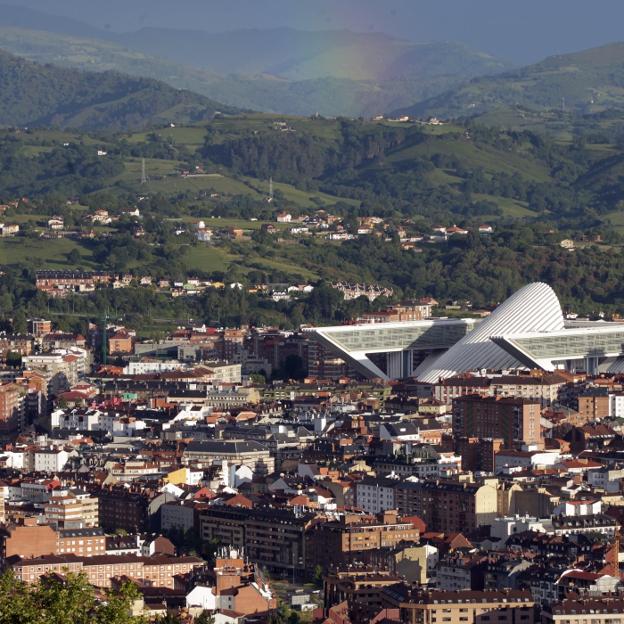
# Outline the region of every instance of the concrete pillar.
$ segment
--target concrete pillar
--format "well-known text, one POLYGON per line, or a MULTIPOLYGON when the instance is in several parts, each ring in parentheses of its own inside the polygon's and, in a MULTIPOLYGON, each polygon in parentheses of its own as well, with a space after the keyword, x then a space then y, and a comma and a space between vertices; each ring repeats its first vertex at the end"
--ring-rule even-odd
POLYGON ((403 354, 404 353, 400 352, 387 353, 387 374, 390 379, 401 379, 403 376, 403 354))

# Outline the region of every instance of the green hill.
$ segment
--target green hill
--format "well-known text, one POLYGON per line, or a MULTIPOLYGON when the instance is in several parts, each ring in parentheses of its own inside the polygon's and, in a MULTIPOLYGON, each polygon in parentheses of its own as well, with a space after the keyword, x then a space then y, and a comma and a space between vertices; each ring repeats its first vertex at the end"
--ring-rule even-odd
POLYGON ((226 36, 182 31, 144 31, 123 37, 107 33, 85 36, 72 33, 41 31, 41 23, 27 29, 28 19, 21 19, 18 26, 0 11, 0 48, 33 61, 89 71, 118 71, 134 76, 159 80, 177 88, 186 89, 238 108, 280 113, 309 115, 317 112, 329 116, 370 116, 437 95, 475 76, 501 71, 507 66, 493 58, 452 43, 414 44, 381 35, 342 32, 328 33, 305 33, 283 29, 267 31, 243 31, 226 36))
POLYGON ((539 63, 490 77, 475 78, 466 84, 402 110, 407 113, 418 115, 434 115, 450 118, 478 115, 507 107, 521 107, 532 110, 562 109, 573 113, 593 114, 610 109, 624 109, 624 43, 616 43, 571 54, 553 56, 539 63))
POLYGON ((130 77, 114 72, 85 72, 48 65, 41 65, 22 59, 0 50, 0 126, 49 126, 93 131, 97 130, 116 131, 140 129, 172 122, 178 123, 211 119, 216 110, 224 110, 221 105, 205 97, 186 91, 178 90, 155 80, 130 77))

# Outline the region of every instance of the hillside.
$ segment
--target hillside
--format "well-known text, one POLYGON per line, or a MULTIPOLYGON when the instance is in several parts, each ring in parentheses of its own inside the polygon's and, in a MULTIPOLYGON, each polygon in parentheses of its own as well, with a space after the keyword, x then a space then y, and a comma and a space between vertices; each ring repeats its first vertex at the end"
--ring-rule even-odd
POLYGON ((147 28, 136 32, 110 36, 129 48, 160 56, 173 61, 216 72, 222 75, 233 74, 250 76, 266 74, 290 80, 310 80, 328 77, 361 81, 381 81, 399 79, 423 79, 442 76, 468 77, 505 70, 505 64, 491 56, 470 50, 459 44, 442 42, 434 43, 414 43, 379 33, 358 33, 347 31, 302 31, 285 28, 258 30, 244 30, 214 34, 204 32, 147 28))
POLYGON ((539 63, 490 77, 475 78, 466 84, 401 110, 405 113, 419 115, 434 115, 450 118, 478 115, 507 107, 521 107, 531 110, 561 109, 565 111, 583 114, 593 114, 609 109, 624 109, 624 43, 616 43, 571 54, 553 56, 539 63))
POLYGON ((205 97, 176 89, 155 80, 131 77, 113 72, 84 72, 47 65, 41 65, 22 59, 0 50, 0 126, 49 126, 87 130, 121 131, 131 129, 139 129, 171 122, 178 123, 211 119, 216 110, 224 110, 221 105, 205 97))
POLYGON ((86 27, 81 33, 79 23, 55 19, 47 29, 43 14, 14 7, 4 7, 0 11, 0 48, 37 62, 93 71, 115 70, 134 76, 153 78, 239 108, 289 114, 309 115, 317 112, 329 116, 370 116, 437 95, 475 76, 503 71, 507 65, 492 57, 453 43, 434 43, 416 44, 377 33, 362 34, 345 31, 304 32, 290 29, 248 30, 217 34, 193 31, 147 29, 122 35, 86 27))
MULTIPOLYGON (((225 282, 284 284, 341 280, 390 285, 398 297, 422 294, 473 301, 477 306, 502 299, 509 290, 536 278, 554 283, 566 301, 589 311, 624 303, 621 285, 624 274, 624 212, 617 189, 624 159, 619 145, 562 142, 528 132, 509 132, 460 124, 429 126, 421 124, 275 116, 252 114, 220 117, 208 123, 102 137, 54 130, 8 130, 0 132, 0 203, 9 203, 4 219, 20 225, 20 235, 0 241, 0 261, 5 269, 18 274, 43 268, 100 268, 166 278, 203 275, 225 282), (430 238, 434 225, 465 227, 471 234, 437 241, 430 238), (49 233, 48 219, 55 214, 64 218, 65 234, 61 239, 49 233), (200 219, 215 235, 209 243, 195 237, 200 219), (109 223, 94 222, 89 216, 102 207, 112 216, 109 223), (314 226, 314 216, 335 215, 327 229, 314 226), (276 223, 277 212, 290 212, 293 223, 276 223), (575 240, 574 254, 559 245, 562 239, 575 240), (493 233, 477 234, 480 224, 491 224, 493 233), (273 199, 267 202, 270 177, 273 181, 273 199), (127 214, 129 206, 139 208, 140 216, 127 214), (233 236, 232 228, 243 231, 243 237, 233 236), (10 202, 25 195, 29 201, 10 202), (143 161, 148 180, 142 180, 143 161)), ((310 319, 310 310, 282 307, 280 321, 310 319)), ((176 298, 174 319, 186 314, 187 298, 176 298)), ((274 309, 260 306, 262 320, 274 309)))

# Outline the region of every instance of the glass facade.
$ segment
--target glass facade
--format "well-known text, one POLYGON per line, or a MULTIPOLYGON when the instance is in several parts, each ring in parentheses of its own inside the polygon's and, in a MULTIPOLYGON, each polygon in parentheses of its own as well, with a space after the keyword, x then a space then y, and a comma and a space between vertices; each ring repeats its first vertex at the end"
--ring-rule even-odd
POLYGON ((537 360, 545 359, 556 360, 592 357, 614 356, 624 353, 624 327, 606 331, 602 328, 598 331, 587 328, 537 336, 515 337, 511 336, 506 338, 509 342, 526 352, 537 360))
POLYGON ((459 320, 457 321, 445 321, 430 323, 425 322, 420 325, 410 324, 403 327, 398 326, 392 327, 358 326, 357 330, 347 329, 341 329, 324 331, 321 327, 317 331, 345 351, 380 352, 398 350, 427 350, 448 349, 466 335, 474 326, 474 322, 470 320, 459 320))

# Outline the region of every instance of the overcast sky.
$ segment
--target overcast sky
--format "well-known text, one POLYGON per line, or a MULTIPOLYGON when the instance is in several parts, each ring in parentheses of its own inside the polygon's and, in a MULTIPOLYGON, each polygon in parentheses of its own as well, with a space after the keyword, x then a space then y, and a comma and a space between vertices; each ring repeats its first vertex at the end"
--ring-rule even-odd
POLYGON ((464 42, 473 47, 518 63, 534 61, 548 55, 577 50, 624 39, 624 0, 3 0, 8 4, 27 6, 80 19, 100 28, 108 27, 117 30, 132 30, 146 26, 202 29, 215 32, 241 28, 285 26, 309 30, 345 28, 362 31, 381 31, 418 42, 440 40, 464 42))

